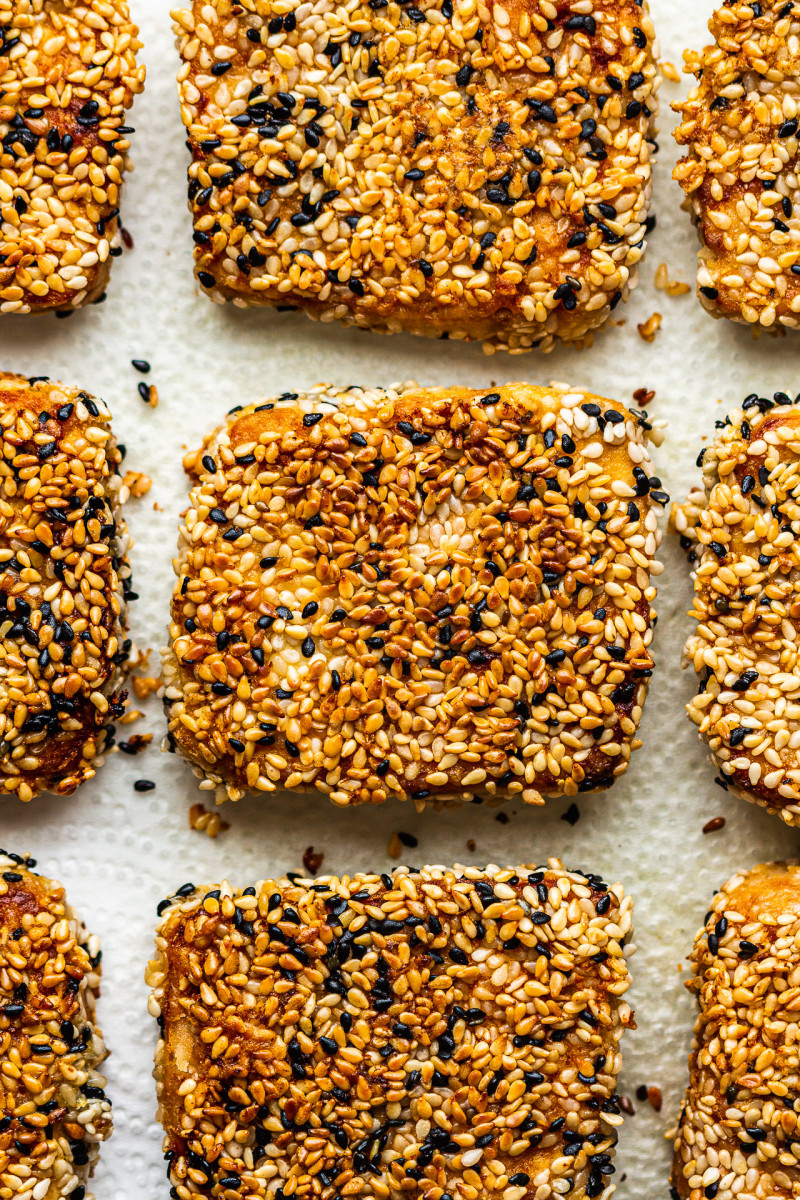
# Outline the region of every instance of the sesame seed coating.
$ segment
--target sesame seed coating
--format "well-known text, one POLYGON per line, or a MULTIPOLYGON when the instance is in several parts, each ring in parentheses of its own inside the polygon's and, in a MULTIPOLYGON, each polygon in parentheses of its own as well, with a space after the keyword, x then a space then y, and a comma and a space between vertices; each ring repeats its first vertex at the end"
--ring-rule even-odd
POLYGON ((783 0, 762 0, 758 4, 728 3, 716 10, 708 26, 715 41, 700 53, 685 51, 686 68, 699 80, 686 101, 672 106, 684 118, 674 133, 678 144, 690 148, 673 171, 688 197, 702 246, 699 255, 697 280, 700 302, 713 315, 760 327, 800 328, 800 187, 797 172, 800 112, 800 3, 783 0))
POLYGON ((135 53, 141 46, 124 0, 0 0, 0 123, 3 133, 0 149, 0 312, 24 313, 74 309, 99 298, 107 284, 112 258, 122 252, 118 220, 122 177, 128 163, 129 130, 124 124, 125 111, 143 87, 145 69, 136 65, 135 53))
POLYGON ((798 1007, 800 1003, 800 869, 796 864, 769 863, 735 874, 716 895, 691 954, 694 975, 685 985, 696 994, 699 1008, 689 1065, 690 1077, 678 1124, 672 1173, 672 1196, 684 1200, 793 1200, 800 1194, 800 1139, 798 1135, 798 1007))
POLYGON ((800 824, 800 667, 797 642, 800 605, 797 588, 800 523, 800 508, 795 493, 800 485, 800 411, 780 392, 772 399, 750 396, 719 425, 713 443, 702 452, 703 488, 692 491, 686 504, 674 507, 673 525, 695 565, 693 618, 698 622, 684 649, 684 666, 692 664, 699 677, 699 689, 686 708, 731 791, 778 814, 789 824, 800 824))
POLYGON ((56 1200, 66 1196, 93 1198, 85 1192, 99 1154, 99 1143, 110 1136, 112 1128, 111 1105, 104 1092, 106 1079, 96 1070, 108 1054, 94 1016, 101 972, 99 940, 88 933, 67 902, 62 885, 33 873, 34 860, 0 850, 0 1196, 15 1200, 56 1200))
POLYGON ((634 285, 647 229, 657 79, 653 27, 645 4, 630 0, 517 0, 485 6, 471 0, 402 1, 260 0, 237 6, 229 0, 198 0, 174 13, 181 57, 178 90, 192 154, 188 195, 194 219, 195 265, 199 283, 215 301, 298 306, 311 317, 381 330, 484 340, 485 348, 518 352, 581 338, 602 324, 634 285))
POLYGON ((0 795, 15 794, 25 802, 44 789, 66 795, 95 774, 108 744, 108 723, 124 711, 124 695, 119 689, 128 656, 126 594, 130 571, 126 557, 130 541, 121 512, 120 452, 110 428, 110 414, 104 403, 77 389, 49 381, 0 374, 0 795))
POLYGON ((236 410, 184 463, 193 483, 180 537, 164 676, 171 746, 183 753, 217 799, 239 799, 245 790, 319 789, 338 805, 381 803, 391 795, 423 804, 510 795, 540 805, 544 794, 573 794, 609 786, 628 766, 653 664, 651 649, 658 505, 667 501, 649 461, 643 414, 582 391, 511 384, 488 393, 463 388, 421 390, 412 384, 386 391, 325 387, 236 410))
POLYGON ((620 885, 568 870, 555 858, 542 868, 399 867, 391 874, 263 881, 242 891, 224 884, 205 893, 188 884, 163 905, 156 938, 157 956, 149 965, 150 1010, 161 1026, 155 1072, 170 1180, 177 1200, 279 1196, 388 1198, 541 1200, 611 1196, 616 1127, 622 1124, 616 1088, 622 1031, 635 1025, 627 1002, 632 904, 620 885))

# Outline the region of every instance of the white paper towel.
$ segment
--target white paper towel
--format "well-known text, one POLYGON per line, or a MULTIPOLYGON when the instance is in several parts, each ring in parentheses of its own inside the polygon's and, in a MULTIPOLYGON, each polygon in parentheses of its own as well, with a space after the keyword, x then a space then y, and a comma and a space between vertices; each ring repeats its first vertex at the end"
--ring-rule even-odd
MULTIPOLYGON (((119 733, 154 731, 152 747, 135 759, 118 754, 71 800, 44 796, 27 805, 0 805, 0 846, 36 854, 42 870, 59 878, 104 946, 104 981, 99 1013, 112 1053, 108 1069, 117 1127, 94 1181, 98 1200, 158 1200, 168 1194, 150 1072, 155 1026, 146 1015, 143 975, 158 900, 186 880, 211 883, 224 875, 240 883, 295 869, 309 843, 326 855, 323 870, 386 869, 389 835, 403 829, 420 839, 407 858, 414 863, 538 862, 552 854, 625 883, 637 900, 633 993, 639 1028, 626 1039, 622 1092, 632 1096, 640 1083, 658 1085, 665 1101, 660 1115, 638 1101, 621 1134, 617 1179, 623 1200, 667 1196, 669 1148, 662 1135, 674 1117, 684 1081, 693 1010, 679 968, 714 889, 739 865, 796 852, 797 834, 760 810, 723 794, 682 708, 695 682, 680 672, 679 652, 688 629, 689 580, 681 551, 666 537, 655 649, 658 661, 643 724, 643 742, 626 777, 605 795, 577 798, 582 819, 573 827, 560 819, 569 802, 556 800, 544 810, 508 805, 506 825, 482 808, 421 815, 395 802, 376 810, 336 811, 322 798, 248 800, 223 810, 232 827, 214 842, 188 828, 188 808, 201 797, 188 767, 157 750, 164 724, 157 702, 148 704, 148 718, 119 733), (726 817, 723 831, 704 836, 701 826, 716 815, 726 817), (138 794, 132 783, 143 776, 157 782, 156 791, 138 794)), ((106 303, 69 318, 4 317, 0 322, 0 366, 78 384, 108 400, 130 465, 153 475, 154 490, 128 508, 134 536, 135 632, 140 647, 159 647, 165 626, 178 515, 186 496, 180 458, 233 404, 320 382, 382 384, 413 377, 426 386, 563 379, 627 401, 639 386, 656 390, 649 412, 671 424, 655 464, 672 496, 682 496, 697 477, 695 455, 725 407, 750 392, 798 391, 799 334, 753 341, 749 330, 709 319, 692 295, 672 300, 652 285, 656 266, 666 261, 672 278, 694 281, 696 240, 670 172, 675 156, 668 104, 688 87, 664 82, 655 202, 658 220, 634 299, 615 313, 623 326, 605 330, 590 351, 486 357, 477 345, 374 335, 309 322, 303 315, 221 309, 199 295, 192 278, 190 221, 185 202, 186 155, 175 93, 176 54, 165 0, 131 0, 142 31, 149 80, 132 113, 134 170, 121 205, 136 247, 115 264, 106 303), (131 358, 148 358, 161 400, 155 412, 139 400, 131 358), (635 326, 658 309, 663 325, 652 345, 641 340, 635 326)), ((710 7, 685 0, 654 0, 653 13, 664 58, 680 66, 683 47, 703 44, 710 7)))

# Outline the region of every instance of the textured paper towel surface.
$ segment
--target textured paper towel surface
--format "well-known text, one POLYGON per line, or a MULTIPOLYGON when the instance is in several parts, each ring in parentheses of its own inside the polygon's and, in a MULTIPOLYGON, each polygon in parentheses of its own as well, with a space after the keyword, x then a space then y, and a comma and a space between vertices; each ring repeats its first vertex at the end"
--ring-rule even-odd
MULTIPOLYGON (((99 1014, 113 1052, 107 1068, 117 1127, 94 1181, 98 1200, 157 1200, 168 1195, 150 1071, 156 1025, 146 1016, 143 977, 157 901, 186 880, 211 883, 225 876, 239 883, 300 868, 308 844, 325 853, 324 870, 386 869, 388 837, 399 829, 418 837, 410 862, 537 862, 551 855, 623 882, 636 898, 637 953, 633 962, 638 1030, 626 1039, 622 1092, 632 1096, 640 1083, 660 1086, 665 1101, 660 1115, 641 1102, 622 1130, 617 1161, 619 1196, 628 1200, 667 1195, 669 1148, 662 1135, 673 1120, 685 1077, 692 1013, 680 966, 714 889, 739 865, 796 853, 798 836, 777 820, 721 791, 682 707, 695 685, 678 667, 691 589, 681 553, 666 539, 656 642, 658 664, 643 722, 643 742, 626 777, 609 793, 577 799, 581 818, 573 828, 560 818, 568 802, 554 801, 544 810, 507 805, 508 824, 479 807, 436 815, 393 802, 377 810, 336 811, 322 798, 248 800, 224 810, 232 828, 214 841, 188 828, 188 806, 200 798, 188 767, 157 750, 164 723, 157 703, 128 732, 154 731, 153 745, 135 760, 116 753, 94 781, 71 799, 41 797, 28 806, 0 805, 0 846, 37 855, 42 870, 61 879, 92 929, 103 938, 105 975, 99 1014), (723 831, 703 836, 702 825, 716 815, 726 820, 723 831), (143 776, 158 783, 154 792, 137 794, 132 783, 143 776)), ((107 302, 69 319, 6 317, 0 321, 0 364, 7 369, 64 379, 103 396, 113 409, 118 437, 128 446, 127 465, 153 475, 153 491, 128 509, 136 537, 134 629, 140 647, 159 647, 165 626, 177 516, 186 496, 180 458, 231 405, 324 381, 375 385, 413 378, 426 385, 566 380, 627 401, 639 386, 656 390, 650 413, 671 423, 655 462, 669 492, 680 497, 697 476, 694 459, 715 418, 749 392, 797 391, 800 336, 754 341, 748 330, 710 320, 692 295, 673 300, 652 286, 656 266, 666 261, 672 277, 693 282, 696 242, 670 174, 675 155, 668 106, 688 85, 663 84, 655 206, 658 220, 634 299, 615 314, 623 324, 600 335, 591 351, 486 357, 478 346, 369 334, 312 323, 298 314, 220 309, 198 294, 192 278, 190 222, 185 203, 186 156, 174 87, 176 60, 165 0, 131 0, 144 40, 148 87, 133 109, 135 171, 124 194, 123 217, 136 245, 114 268, 107 302), (161 399, 155 412, 140 402, 131 358, 148 358, 161 399), (635 325, 658 309, 664 318, 654 344, 642 342, 635 325)), ((684 0, 655 0, 653 12, 664 58, 680 65, 683 48, 703 44, 710 8, 684 0)))

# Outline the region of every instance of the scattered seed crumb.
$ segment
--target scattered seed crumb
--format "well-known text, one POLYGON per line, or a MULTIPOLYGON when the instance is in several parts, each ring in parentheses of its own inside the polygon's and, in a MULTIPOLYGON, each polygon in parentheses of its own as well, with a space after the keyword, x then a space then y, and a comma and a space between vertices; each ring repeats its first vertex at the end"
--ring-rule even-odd
POLYGON ((619 1106, 622 1112, 630 1116, 635 1116, 636 1111, 629 1097, 625 1096, 620 1096, 619 1101, 619 1106))
POLYGON ((658 267, 655 273, 654 283, 656 288, 663 291, 671 297, 679 296, 688 294, 691 290, 689 284, 682 281, 674 280, 669 280, 668 267, 666 263, 662 263, 658 267))
POLYGON ((134 789, 136 792, 143 793, 154 790, 156 786, 155 782, 147 779, 139 779, 134 782, 134 789))
POLYGON ((189 825, 192 830, 203 832, 210 838, 215 838, 221 833, 230 828, 230 824, 222 819, 219 813, 207 810, 202 803, 194 803, 189 810, 189 825))
POLYGON ((725 818, 721 817, 716 817, 711 819, 703 826, 702 831, 703 834, 710 834, 721 830, 726 824, 725 818))
POLYGON ((159 395, 155 384, 148 384, 142 381, 137 385, 139 394, 142 400, 152 408, 157 408, 159 400, 159 395))
POLYGON ((648 406, 655 396, 655 391, 644 387, 639 387, 633 393, 633 398, 639 407, 644 407, 648 406))
POLYGON ((137 698, 142 701, 146 700, 161 687, 161 679, 157 677, 133 676, 132 683, 133 690, 137 698))
POLYGON ((646 1090, 646 1097, 651 1106, 657 1113, 661 1111, 663 1102, 661 1090, 656 1086, 649 1086, 646 1090))
POLYGON ((637 1100, 643 1102, 647 1100, 648 1094, 648 1090, 646 1085, 643 1084, 638 1086, 635 1093, 637 1100))
POLYGON ((402 853, 402 844, 397 833, 395 832, 390 837, 387 848, 387 855, 392 859, 399 859, 402 853))
POLYGON ((495 820, 499 823, 503 825, 508 824, 510 819, 508 814, 505 812, 500 812, 495 816, 495 820))
POLYGON ((145 473, 130 470, 124 475, 122 486, 121 502, 124 503, 130 495, 138 499, 147 494, 150 490, 152 486, 152 479, 145 473), (127 495, 124 494, 127 488, 127 495))
POLYGON ((145 716, 144 711, 133 709, 127 712, 121 717, 116 720, 116 725, 127 725, 131 724, 145 716))
POLYGON ((575 803, 572 803, 561 816, 561 820, 566 821, 570 826, 574 826, 580 819, 580 811, 575 803))
POLYGON ((642 339, 651 344, 655 340, 655 336, 661 326, 662 320, 662 316, 659 312, 655 312, 643 323, 637 324, 637 329, 642 339))
POLYGON ((668 80, 675 83, 680 82, 680 74, 676 66, 671 61, 663 61, 660 65, 662 75, 668 80))
POLYGON ((469 852, 474 852, 476 848, 476 843, 475 839, 471 838, 467 840, 466 846, 469 852))
POLYGON ((145 734, 134 734, 128 740, 118 742, 119 751, 129 756, 135 756, 145 749, 153 740, 153 733, 147 733, 145 734))
POLYGON ((134 359, 130 361, 134 369, 143 374, 148 374, 151 369, 151 365, 147 360, 139 359, 134 359))
POLYGON ((321 868, 325 856, 323 852, 314 850, 314 847, 310 845, 306 849, 302 857, 302 862, 305 869, 311 876, 315 876, 321 868))
POLYGON ((398 831, 397 835, 404 847, 414 848, 418 846, 418 839, 415 835, 401 831, 398 831))

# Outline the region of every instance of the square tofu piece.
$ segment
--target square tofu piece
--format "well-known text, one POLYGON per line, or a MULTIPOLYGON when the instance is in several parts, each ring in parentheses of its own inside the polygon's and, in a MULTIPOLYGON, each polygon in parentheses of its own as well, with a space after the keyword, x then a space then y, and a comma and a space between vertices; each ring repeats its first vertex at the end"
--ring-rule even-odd
POLYGON ((258 1200, 276 1193, 332 1199, 361 1192, 380 1197, 453 1197, 459 1200, 608 1197, 620 1116, 616 1084, 621 1061, 619 1041, 634 1017, 626 1000, 633 903, 620 886, 572 871, 553 858, 544 868, 400 868, 393 873, 261 882, 240 892, 225 884, 207 891, 188 884, 160 907, 156 957, 149 966, 150 1008, 161 1029, 155 1072, 169 1178, 179 1200, 201 1197, 258 1200))
POLYGON ((33 873, 34 860, 0 850, 0 1194, 34 1200, 83 1197, 98 1158, 99 1143, 110 1136, 112 1129, 111 1105, 104 1092, 106 1081, 97 1069, 108 1053, 95 1020, 95 1004, 100 982, 100 949, 97 937, 90 935, 67 902, 62 885, 33 873))
POLYGON ((710 1189, 718 1200, 737 1200, 741 1197, 788 1200, 797 1196, 800 1153, 796 1099, 798 1062, 797 1029, 797 983, 800 976, 800 868, 797 863, 770 863, 737 872, 713 897, 691 953, 692 976, 685 984, 698 1001, 687 1086, 674 1139, 671 1195, 677 1200, 707 1200, 710 1189))
POLYGON ((698 80, 685 101, 672 105, 682 118, 673 136, 686 151, 672 174, 684 189, 701 244, 697 275, 698 295, 704 308, 713 315, 757 327, 800 329, 800 188, 798 184, 798 118, 800 6, 795 0, 766 0, 753 4, 727 2, 713 12, 708 28, 715 41, 700 52, 685 51, 686 68, 698 80))
POLYGON ((0 153, 0 312, 24 313, 74 309, 100 298, 106 286, 113 256, 122 252, 119 222, 119 199, 129 148, 124 114, 144 85, 145 67, 137 65, 138 31, 123 0, 4 0, 2 7, 2 89, 0 114, 5 132, 0 153))
POLYGON ((194 224, 196 274, 201 286, 217 301, 299 307, 312 317, 368 328, 484 340, 487 347, 518 351, 579 339, 602 324, 634 285, 648 227, 656 74, 653 27, 644 0, 477 5, 471 0, 421 0, 417 6, 388 0, 356 0, 344 6, 265 0, 235 6, 228 0, 198 0, 174 13, 181 57, 178 91, 192 155, 188 193, 194 224))
POLYGON ((685 504, 674 507, 673 522, 693 563, 694 605, 691 613, 697 623, 684 648, 683 665, 693 665, 700 685, 686 708, 730 791, 780 815, 789 825, 800 825, 800 684, 795 632, 800 620, 800 602, 797 591, 797 538, 800 531, 800 510, 796 496, 800 471, 800 410, 786 394, 776 393, 774 401, 752 395, 720 422, 711 442, 702 452, 703 488, 694 488, 685 504))
POLYGON ((466 389, 386 391, 322 387, 237 410, 184 462, 193 483, 181 533, 164 674, 170 739, 217 797, 237 799, 247 790, 319 789, 338 805, 382 802, 390 795, 423 803, 509 795, 539 805, 543 794, 573 794, 606 787, 627 768, 653 667, 651 647, 658 506, 667 501, 648 459, 644 414, 583 391, 512 384, 488 393, 466 389))
POLYGON ((129 538, 121 512, 123 482, 118 470, 122 459, 110 426, 111 415, 104 403, 73 387, 53 382, 0 374, 0 755, 0 797, 14 794, 25 802, 43 790, 69 795, 102 764, 108 724, 124 711, 124 694, 120 691, 130 643, 126 640, 129 538))

